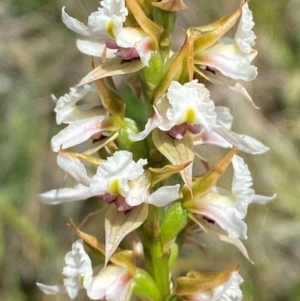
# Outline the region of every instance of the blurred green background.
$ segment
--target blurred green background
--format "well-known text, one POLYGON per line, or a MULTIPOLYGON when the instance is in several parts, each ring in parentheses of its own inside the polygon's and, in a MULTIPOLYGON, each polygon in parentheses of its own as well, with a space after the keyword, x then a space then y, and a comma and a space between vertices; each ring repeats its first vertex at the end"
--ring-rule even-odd
MULTIPOLYGON (((90 212, 97 208, 97 203, 90 201, 52 207, 41 204, 36 197, 38 193, 64 185, 64 173, 56 166, 56 155, 50 150, 50 138, 61 129, 55 123, 54 106, 50 96, 53 92, 57 97, 69 91, 69 87, 73 85, 90 70, 90 58, 79 53, 75 47, 76 35, 64 27, 60 19, 61 7, 66 5, 69 14, 85 22, 89 13, 97 8, 98 3, 94 0, 0 0, 0 116, 1 120, 0 133, 1 144, 0 159, 0 300, 28 301, 43 300, 68 300, 67 296, 45 296, 34 286, 37 281, 49 284, 60 284, 65 255, 76 237, 66 225, 69 217, 73 217, 78 223, 90 212)), ((255 17, 258 56, 255 62, 259 69, 259 77, 247 87, 260 109, 255 111, 241 96, 220 87, 211 87, 212 99, 228 104, 235 116, 242 116, 234 120, 234 129, 238 132, 248 134, 262 141, 272 149, 262 156, 243 156, 249 164, 254 180, 254 186, 257 193, 270 195, 276 192, 278 198, 266 206, 251 205, 247 219, 249 240, 245 243, 255 265, 250 265, 234 247, 220 242, 207 240, 205 249, 200 252, 195 247, 183 249, 182 258, 175 267, 175 273, 180 274, 189 264, 202 270, 228 268, 232 264, 239 264, 241 273, 245 280, 242 286, 245 296, 243 300, 268 301, 300 300, 300 164, 299 160, 300 134, 300 0, 253 0, 249 3, 255 17)), ((214 20, 238 6, 238 0, 190 0, 193 9, 180 15, 181 26, 198 25, 214 20)), ((85 300, 84 294, 77 300, 85 300)), ((103 230, 97 229, 99 236, 103 230)))

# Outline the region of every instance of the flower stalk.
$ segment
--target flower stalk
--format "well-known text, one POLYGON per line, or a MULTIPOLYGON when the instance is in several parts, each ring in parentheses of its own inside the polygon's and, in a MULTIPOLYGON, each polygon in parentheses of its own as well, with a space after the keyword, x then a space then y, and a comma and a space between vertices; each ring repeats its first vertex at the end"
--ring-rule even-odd
POLYGON ((46 285, 38 282, 38 287, 46 294, 68 294, 73 300, 82 289, 91 300, 126 301, 136 297, 142 300, 165 301, 178 300, 228 300, 237 301, 242 300, 242 291, 239 286, 243 282, 238 265, 209 273, 194 270, 197 267, 186 267, 185 276, 176 277, 172 269, 181 255, 181 248, 191 241, 200 246, 201 233, 234 245, 250 261, 249 255, 241 240, 247 238, 247 225, 244 220, 250 203, 264 204, 275 198, 256 194, 252 187, 252 177, 248 167, 240 155, 240 151, 254 155, 266 152, 269 148, 254 138, 233 132, 231 128, 234 119, 227 107, 219 106, 218 101, 211 98, 207 82, 228 87, 242 94, 253 103, 252 98, 238 80, 251 81, 257 76, 257 69, 252 63, 257 53, 254 47, 253 17, 247 1, 242 1, 233 13, 207 25, 186 29, 185 40, 177 52, 172 49, 177 12, 187 8, 183 0, 144 1, 140 0, 102 0, 97 11, 90 14, 86 25, 70 16, 62 8, 62 20, 69 29, 82 36, 77 41, 77 47, 82 53, 101 58, 98 66, 92 58, 93 69, 67 94, 59 98, 54 97, 57 124, 67 124, 51 141, 53 151, 58 153, 57 164, 74 182, 74 186, 55 189, 38 195, 43 203, 53 205, 92 198, 106 205, 105 219, 101 225, 97 219, 90 220, 97 234, 98 227, 105 227, 105 241, 100 241, 96 236, 78 228, 72 220, 70 224, 79 238, 66 255, 62 276, 62 285, 46 285), (201 147, 205 143, 213 151, 220 147, 230 149, 215 165, 210 157, 202 158, 201 147), (233 169, 231 189, 219 188, 219 179, 226 176, 231 164, 233 169), (88 254, 87 249, 102 263, 100 267, 95 267, 88 254), (95 92, 99 101, 92 103, 84 101, 95 92), (237 30, 233 38, 227 37, 227 32, 237 24, 237 30), (195 163, 199 158, 206 172, 200 172, 195 163), (132 249, 127 241, 130 233, 134 241, 132 249), (115 78, 121 75, 121 83, 115 78))

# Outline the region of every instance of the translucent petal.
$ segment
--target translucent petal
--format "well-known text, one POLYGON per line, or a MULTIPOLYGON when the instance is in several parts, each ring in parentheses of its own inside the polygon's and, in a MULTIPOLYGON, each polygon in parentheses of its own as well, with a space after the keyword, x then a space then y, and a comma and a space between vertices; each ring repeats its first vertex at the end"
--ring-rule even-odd
POLYGON ((75 201, 84 200, 96 195, 100 195, 94 193, 94 194, 90 192, 90 188, 82 185, 78 185, 74 188, 66 188, 56 189, 45 192, 38 195, 39 200, 43 202, 44 204, 53 205, 64 203, 72 202, 75 201))
POLYGON ((173 202, 179 198, 179 192, 180 186, 178 183, 177 185, 171 186, 165 186, 161 187, 151 194, 148 198, 146 202, 146 203, 151 204, 158 207, 162 207, 165 206, 170 203, 173 202))
POLYGON ((58 152, 60 148, 65 149, 79 144, 87 140, 93 136, 93 135, 101 133, 104 130, 108 130, 102 128, 102 123, 106 116, 96 116, 88 119, 79 120, 72 123, 62 130, 56 135, 52 138, 51 142, 52 150, 58 152))
POLYGON ((153 117, 149 118, 144 130, 143 131, 136 134, 131 135, 130 138, 133 141, 140 141, 147 137, 151 132, 152 130, 156 128, 163 122, 163 118, 160 115, 155 107, 154 108, 155 113, 154 113, 153 117))
POLYGON ((42 292, 49 295, 53 295, 65 293, 67 292, 65 286, 53 285, 55 286, 45 285, 41 283, 36 283, 36 284, 42 292))
POLYGON ((257 67, 250 64, 255 57, 257 53, 254 49, 251 53, 247 54, 237 50, 234 44, 227 45, 219 43, 217 43, 209 48, 203 51, 201 58, 198 62, 200 64, 211 68, 220 71, 224 75, 229 77, 233 79, 239 80, 250 81, 256 78, 257 74, 257 67))
POLYGON ((60 152, 57 157, 57 162, 60 167, 61 168, 74 178, 77 182, 84 185, 85 186, 89 186, 91 180, 89 176, 88 178, 87 172, 85 167, 78 158, 73 157, 65 155, 63 155, 65 154, 60 152))
POLYGON ((105 49, 105 45, 104 41, 96 41, 92 39, 88 40, 89 39, 78 39, 76 42, 77 47, 79 51, 85 54, 97 57, 102 57, 104 49, 105 49))
POLYGON ((215 111, 217 115, 217 125, 219 125, 228 129, 230 129, 232 125, 233 119, 233 117, 230 112, 229 108, 220 106, 216 106, 215 109, 215 111))
POLYGON ((68 15, 65 11, 65 7, 63 7, 62 12, 62 20, 66 27, 75 32, 81 35, 86 36, 90 36, 90 32, 87 26, 86 26, 82 23, 76 19, 68 15))
POLYGON ((269 150, 270 149, 256 139, 246 135, 237 134, 230 130, 224 127, 218 126, 216 126, 213 131, 219 135, 230 144, 230 146, 234 145, 235 146, 240 150, 251 154, 260 154, 265 152, 269 150))

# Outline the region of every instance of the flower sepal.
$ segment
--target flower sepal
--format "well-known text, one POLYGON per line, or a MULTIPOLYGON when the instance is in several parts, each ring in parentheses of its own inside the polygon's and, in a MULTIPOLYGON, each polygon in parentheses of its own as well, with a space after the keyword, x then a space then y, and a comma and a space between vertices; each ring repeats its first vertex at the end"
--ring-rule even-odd
POLYGON ((189 34, 192 32, 194 43, 194 58, 197 59, 197 54, 216 43, 228 30, 234 26, 241 14, 241 6, 235 12, 224 17, 213 23, 204 26, 198 27, 194 27, 188 30, 189 34))
POLYGON ((242 298, 242 292, 239 287, 239 286, 243 281, 242 277, 238 274, 237 268, 239 267, 235 266, 230 270, 212 273, 202 273, 192 270, 188 272, 187 276, 178 278, 177 281, 176 295, 180 297, 183 301, 192 300, 231 300, 240 301, 242 298))
POLYGON ((237 150, 234 146, 221 160, 217 165, 210 170, 204 174, 200 176, 194 177, 194 178, 190 191, 189 187, 184 186, 182 190, 183 196, 183 203, 184 207, 188 210, 192 208, 195 204, 195 200, 201 196, 205 194, 213 187, 224 172, 225 172, 237 150))

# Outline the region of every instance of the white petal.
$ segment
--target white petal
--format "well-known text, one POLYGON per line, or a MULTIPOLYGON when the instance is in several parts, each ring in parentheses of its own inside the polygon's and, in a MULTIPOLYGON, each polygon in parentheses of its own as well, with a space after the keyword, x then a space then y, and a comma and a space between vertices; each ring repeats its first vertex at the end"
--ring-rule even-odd
POLYGON ((213 74, 213 73, 208 71, 199 69, 200 68, 195 67, 195 71, 206 79, 214 84, 219 85, 225 86, 228 88, 241 94, 256 108, 258 108, 254 103, 251 97, 247 91, 241 84, 236 81, 226 77, 220 73, 213 74))
POLYGON ((167 117, 174 125, 178 125, 187 122, 193 124, 201 125, 208 131, 212 130, 216 123, 216 119, 215 106, 213 101, 209 98, 210 94, 206 87, 202 84, 197 82, 197 80, 194 80, 181 86, 180 82, 172 81, 168 89, 167 97, 172 107, 167 112, 167 117), (186 114, 190 111, 192 111, 195 116, 194 120, 191 122, 186 114))
POLYGON ((151 194, 148 198, 146 202, 150 204, 154 205, 158 207, 162 207, 165 206, 170 203, 173 202, 179 198, 179 192, 180 186, 178 183, 177 185, 171 186, 167 186, 161 187, 151 194))
POLYGON ((136 134, 131 135, 130 138, 133 141, 140 141, 147 137, 151 132, 152 130, 156 128, 162 123, 163 119, 158 112, 156 108, 157 107, 153 107, 155 112, 153 116, 154 117, 149 118, 144 130, 143 131, 136 134))
POLYGON ((92 267, 91 261, 84 249, 82 240, 80 239, 74 242, 72 246, 72 250, 66 254, 65 259, 66 266, 64 268, 62 272, 65 286, 69 296, 74 299, 78 294, 79 289, 82 287, 80 280, 82 276, 84 283, 85 287, 89 287, 91 285, 93 272, 92 267))
POLYGON ((272 195, 274 196, 267 197, 269 196, 257 195, 255 193, 252 199, 252 202, 260 204, 265 204, 270 201, 274 199, 276 196, 276 194, 272 195))
POLYGON ((60 148, 65 149, 79 144, 87 140, 93 136, 93 135, 101 133, 104 129, 102 127, 102 123, 106 116, 96 116, 88 119, 79 120, 72 123, 67 127, 54 136, 51 141, 52 151, 59 152, 60 148))
POLYGON ((251 137, 244 135, 237 134, 228 129, 224 128, 226 127, 217 126, 214 128, 214 132, 221 136, 223 138, 232 145, 236 146, 238 149, 247 153, 254 154, 260 154, 265 152, 269 150, 269 148, 267 147, 259 141, 251 137))
POLYGON ((138 53, 141 60, 144 64, 148 66, 148 63, 151 57, 151 55, 153 51, 153 44, 152 40, 143 30, 135 28, 125 27, 127 28, 122 28, 122 29, 116 39, 116 42, 118 46, 126 48, 135 48, 138 53))
POLYGON ((58 99, 56 102, 55 113, 56 111, 56 120, 57 124, 65 123, 69 123, 75 119, 74 116, 74 109, 76 112, 76 109, 75 104, 85 96, 91 89, 90 85, 85 85, 81 87, 71 88, 69 94, 66 94, 58 99))
POLYGON ((213 295, 212 299, 209 300, 214 301, 218 301, 216 300, 225 301, 231 301, 229 300, 236 301, 241 301, 243 296, 242 292, 239 287, 239 285, 243 282, 243 278, 239 275, 237 271, 234 271, 228 281, 214 288, 213 289, 213 295))
POLYGON ((102 42, 93 40, 88 40, 78 39, 76 43, 78 50, 83 53, 89 55, 97 57, 102 57, 104 50, 106 51, 106 56, 107 58, 111 58, 115 56, 112 54, 116 52, 116 50, 105 49, 106 45, 102 42))
MULTIPOLYGON (((202 208, 198 208, 197 213, 202 215, 214 221, 215 223, 207 222, 207 226, 223 235, 227 234, 229 237, 247 239, 247 226, 245 222, 238 216, 236 207, 235 207, 233 202, 226 205, 226 199, 224 196, 213 193, 208 193, 200 198, 203 202, 202 208), (218 230, 218 227, 221 227, 225 232, 218 230), (220 203, 220 205, 217 204, 220 203)), ((230 201, 228 198, 228 202, 230 201)))
POLYGON ((86 186, 89 186, 91 181, 90 177, 88 177, 86 169, 83 163, 77 158, 65 155, 63 155, 65 154, 60 152, 57 157, 57 162, 60 167, 70 175, 78 182, 86 186))
POLYGON ((237 213, 240 218, 244 218, 246 214, 248 205, 252 202, 252 199, 254 195, 254 191, 251 187, 253 183, 252 182, 252 178, 248 166, 240 156, 234 155, 232 162, 234 173, 232 183, 232 192, 236 199, 236 203, 237 213))
POLYGON ((128 290, 130 284, 132 279, 126 275, 126 270, 120 267, 109 265, 102 269, 93 279, 91 286, 87 289, 87 293, 90 299, 95 300, 103 299, 104 298, 109 301, 120 301, 124 300, 128 290))
POLYGON ((108 15, 113 17, 111 18, 117 18, 119 22, 125 22, 126 18, 127 14, 128 16, 128 11, 125 5, 125 0, 102 0, 101 3, 101 5, 105 10, 107 14, 108 15))
POLYGON ((237 52, 234 44, 228 45, 217 43, 209 48, 203 51, 201 55, 201 60, 198 61, 202 65, 208 66, 219 71, 224 75, 233 79, 239 80, 250 81, 256 78, 257 74, 257 67, 250 64, 255 57, 257 53, 254 49, 250 54, 245 54, 242 52, 237 52))
POLYGON ((228 129, 230 129, 232 125, 233 120, 233 116, 230 113, 230 112, 229 108, 220 106, 216 106, 215 109, 215 111, 217 115, 217 125, 223 126, 224 127, 228 129))
POLYGON ((49 295, 53 295, 67 293, 65 286, 61 286, 55 285, 53 286, 45 285, 41 283, 36 283, 36 284, 42 292, 49 295))
POLYGON ((216 145, 225 148, 230 148, 233 146, 229 142, 213 131, 211 132, 207 132, 205 131, 193 136, 193 141, 194 145, 209 144, 216 145))
POLYGON ((247 3, 243 5, 242 9, 242 13, 240 21, 235 35, 235 41, 239 47, 241 51, 247 54, 251 53, 252 49, 252 48, 255 44, 254 39, 255 41, 256 37, 252 29, 254 26, 253 18, 252 13, 249 8, 248 3, 247 3))
POLYGON ((149 178, 146 173, 144 173, 136 179, 134 180, 128 181, 129 192, 127 195, 125 200, 127 204, 131 206, 132 207, 137 206, 146 201, 149 194, 150 179, 149 178))
POLYGON ((53 205, 64 203, 65 203, 87 199, 96 195, 94 192, 94 194, 90 192, 90 188, 82 185, 78 185, 74 188, 66 188, 56 189, 45 192, 38 195, 39 200, 43 202, 44 204, 53 205))
POLYGON ((144 171, 143 166, 148 163, 146 159, 141 159, 137 162, 133 161, 132 157, 132 153, 125 151, 116 151, 113 155, 107 159, 107 161, 100 165, 97 170, 97 174, 93 178, 91 184, 91 191, 95 192, 99 191, 104 192, 104 191, 110 193, 110 182, 113 180, 118 180, 120 187, 122 193, 124 197, 129 193, 128 180, 133 180, 137 178, 142 175, 144 171))
POLYGON ((82 23, 78 21, 78 20, 74 18, 69 16, 65 11, 65 7, 63 7, 62 12, 62 20, 66 27, 75 32, 81 35, 88 36, 90 36, 90 32, 88 28, 82 23))

